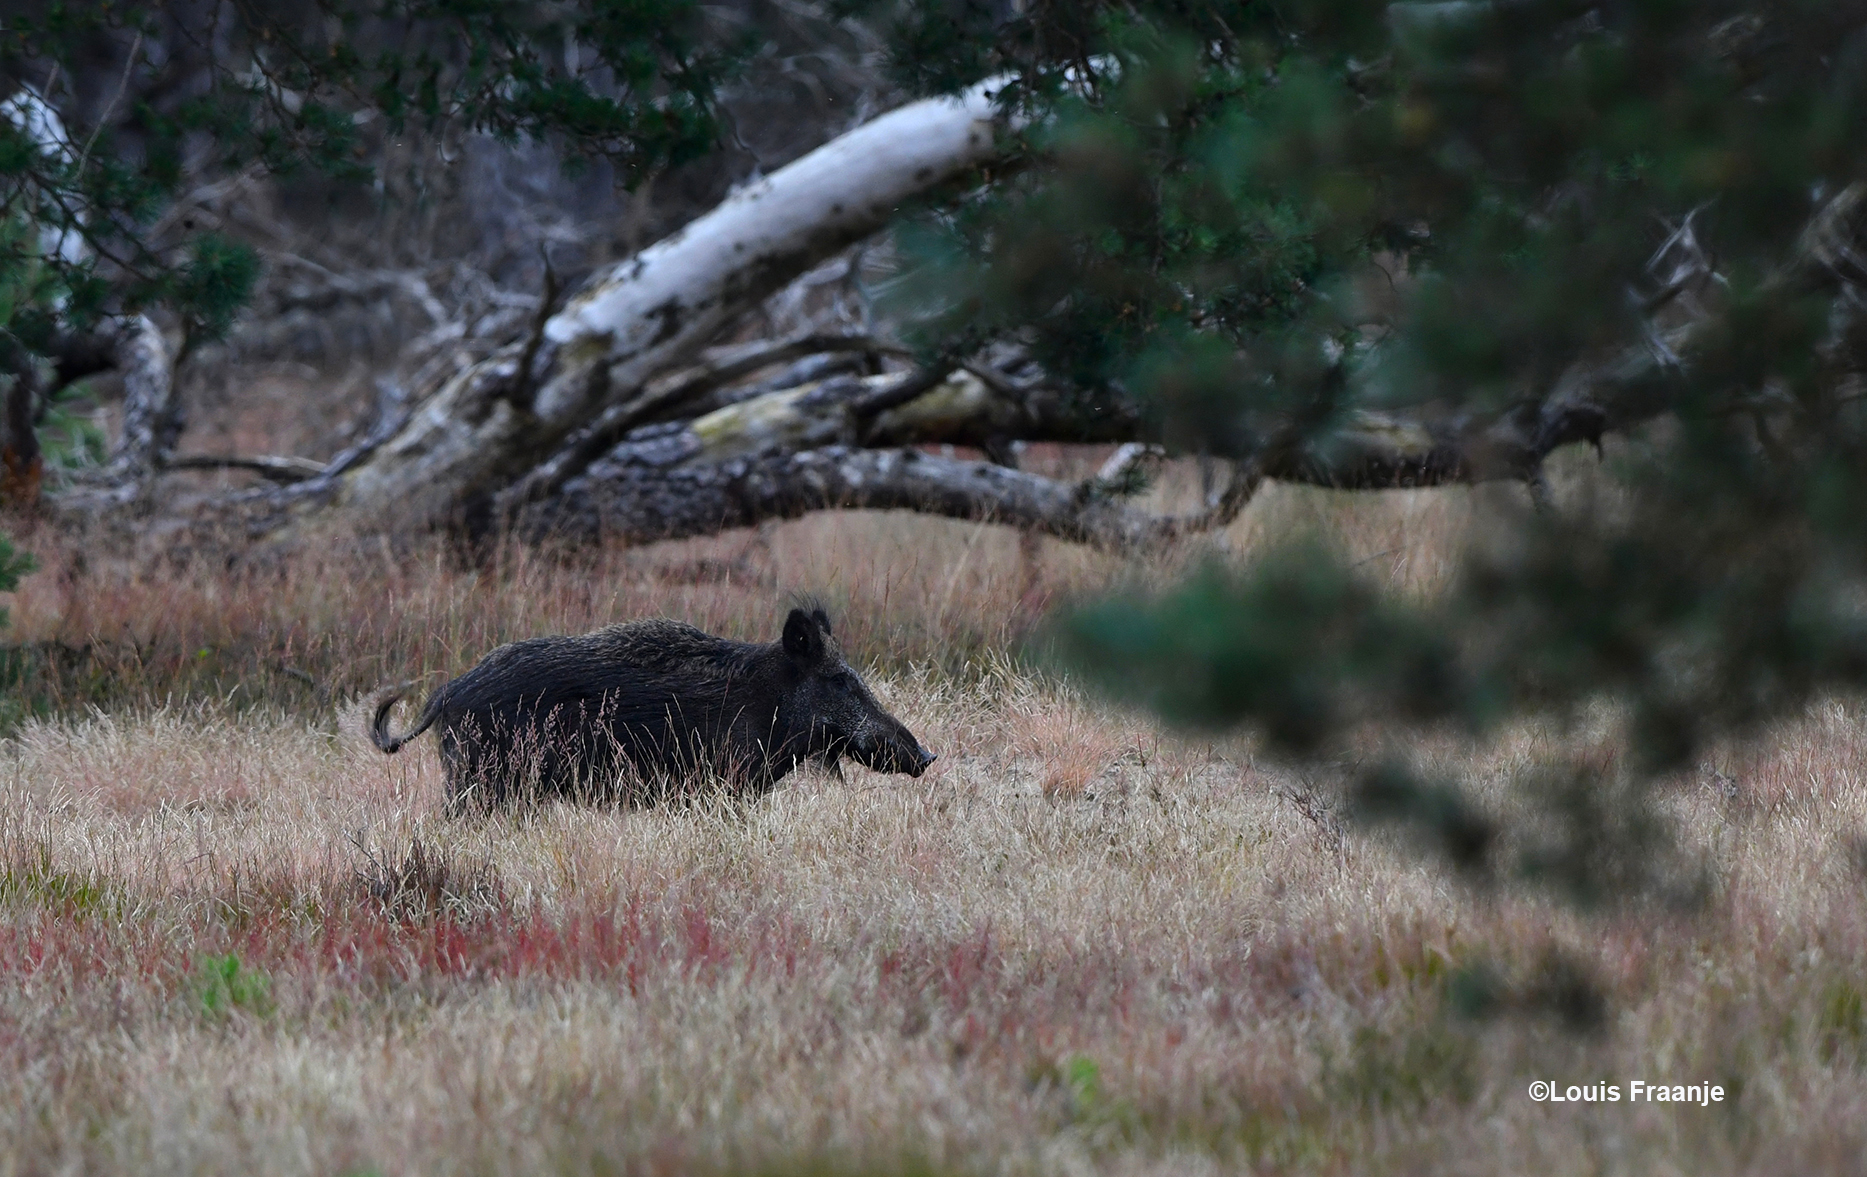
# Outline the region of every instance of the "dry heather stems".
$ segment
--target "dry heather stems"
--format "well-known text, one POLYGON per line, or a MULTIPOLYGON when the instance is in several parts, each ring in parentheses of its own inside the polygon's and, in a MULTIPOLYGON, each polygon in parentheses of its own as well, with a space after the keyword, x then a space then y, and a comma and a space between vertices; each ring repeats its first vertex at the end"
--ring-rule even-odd
MULTIPOLYGON (((1724 885, 1694 918, 1591 923, 1529 898, 1472 896, 1381 840, 1339 854, 1325 809, 1280 797, 1237 749, 1186 743, 1084 701, 1010 657, 1027 588, 1014 537, 987 530, 948 599, 958 526, 826 518, 774 534, 775 583, 819 590, 843 607, 883 704, 949 755, 921 782, 802 775, 760 802, 624 812, 549 806, 519 819, 439 821, 440 773, 431 748, 392 761, 341 737, 302 682, 264 669, 284 660, 328 686, 380 681, 388 660, 451 673, 506 636, 584 630, 620 615, 668 611, 723 632, 767 623, 769 586, 657 576, 661 563, 735 553, 739 539, 562 564, 515 552, 492 574, 430 562, 301 561, 276 580, 184 569, 141 579, 92 568, 71 589, 32 585, 16 612, 26 638, 81 647, 127 629, 137 658, 109 668, 119 704, 90 716, 25 721, 0 748, 0 1170, 113 1172, 698 1171, 823 1167, 1017 1172, 1402 1171, 1756 1170, 1811 1167, 1866 1148, 1867 924, 1845 845, 1867 822, 1867 768, 1852 711, 1828 710, 1720 763, 1745 801, 1705 787, 1674 796, 1673 816, 1716 864, 1724 885), (1523 1096, 1528 1079, 1726 1081, 1738 1095, 1720 1110, 1588 1105, 1558 1113, 1523 1096), (246 694, 161 706, 166 689, 241 683, 246 694), (1591 994, 1606 1003, 1592 1037, 1569 1033, 1591 994), (1573 968, 1576 985, 1548 987, 1551 959, 1573 968)), ((1447 557, 1447 508, 1398 497, 1330 524, 1365 558, 1403 547, 1404 586, 1425 591, 1447 557)), ((1524 731, 1469 764, 1495 806, 1518 804, 1501 783, 1549 734, 1524 731)), ((1048 547, 1043 575, 1060 591, 1092 588, 1115 569, 1048 547)), ((81 699, 87 662, 60 681, 81 699)))
MULTIPOLYGON (((440 822, 434 756, 387 763, 292 716, 196 709, 25 727, 0 766, 0 1152, 29 1169, 317 1172, 594 1167, 600 1154, 631 1167, 723 1170, 783 1161, 1057 1171, 1194 1169, 1237 1162, 1300 1169, 1468 1165, 1481 1172, 1660 1162, 1733 1170, 1761 1154, 1813 1159, 1865 1143, 1854 1065, 1867 1054, 1859 982, 1867 935, 1839 836, 1867 824, 1867 771, 1850 712, 1817 716, 1736 769, 1767 805, 1739 815, 1711 788, 1680 795, 1676 816, 1718 857, 1727 887, 1694 923, 1589 925, 1533 900, 1471 897, 1378 842, 1345 859, 1319 844, 1312 821, 1227 751, 1159 739, 1125 791, 1042 792, 1046 735, 1126 724, 1008 670, 980 691, 928 676, 885 682, 891 707, 958 752, 927 781, 895 789, 807 776, 755 805, 621 812, 549 806, 523 821, 440 822), (1560 1121, 1520 1091, 1552 1068, 1569 1074, 1733 1079, 1743 1090, 1717 1131, 1682 1118, 1703 1111, 1587 1107, 1560 1121), (1602 999, 1607 1019, 1591 1038, 1562 1029, 1602 999), (250 801, 200 806, 239 779, 250 801), (1551 988, 1551 959, 1580 979, 1551 988)), ((1522 745, 1495 751, 1499 779, 1522 745)))

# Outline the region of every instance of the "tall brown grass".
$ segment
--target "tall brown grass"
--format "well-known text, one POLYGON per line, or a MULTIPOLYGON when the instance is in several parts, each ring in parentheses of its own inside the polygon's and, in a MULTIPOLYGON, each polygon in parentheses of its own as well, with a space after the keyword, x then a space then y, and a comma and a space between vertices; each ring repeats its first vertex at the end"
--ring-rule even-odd
MULTIPOLYGON (((844 646, 864 662, 899 669, 931 664, 956 674, 990 651, 1018 650, 1053 605, 1120 580, 1166 581, 1190 561, 1233 556, 1301 528, 1342 544, 1371 573, 1398 587, 1427 592, 1447 577, 1459 542, 1495 491, 1396 494, 1371 498, 1347 511, 1330 494, 1273 487, 1229 530, 1139 564, 987 524, 874 513, 831 513, 712 539, 644 548, 564 552, 512 544, 471 561, 439 541, 411 551, 378 541, 231 559, 226 552, 112 557, 81 537, 29 531, 22 540, 43 565, 14 598, 0 678, 13 686, 13 713, 66 714, 93 706, 157 706, 172 698, 208 697, 302 710, 387 681, 457 674, 498 643, 546 633, 582 632, 633 616, 670 615, 738 639, 771 640, 789 599, 811 594, 828 604, 844 646)), ((1147 497, 1156 509, 1185 508, 1197 482, 1191 470, 1176 467, 1147 497)), ((1094 470, 1094 453, 1060 463, 1068 477, 1094 470)))
MULTIPOLYGON (((22 704, 0 749, 0 1173, 924 1172, 1775 1172, 1856 1167, 1867 1143, 1867 933, 1859 836, 1867 827, 1867 761, 1855 708, 1828 704, 1757 744, 1723 750, 1668 798, 1668 814, 1717 882, 1701 907, 1585 915, 1525 892, 1471 892, 1402 845, 1343 825, 1327 792, 1259 763, 1247 742, 1195 742, 1094 702, 1019 654, 1047 602, 1214 556, 1238 560, 1297 525, 1324 530, 1399 589, 1428 594, 1445 581, 1464 537, 1510 503, 1492 491, 1360 497, 1277 490, 1225 534, 1145 568, 973 524, 838 514, 705 542, 562 558, 517 549, 475 568, 446 555, 328 554, 231 572, 202 562, 120 566, 39 540, 47 564, 14 603, 22 704), (631 812, 561 806, 480 821, 444 821, 432 746, 384 758, 340 723, 346 692, 390 678, 453 674, 498 641, 664 612, 731 635, 769 638, 792 592, 822 595, 882 698, 943 758, 925 779, 803 774, 761 800, 718 798, 631 812), (1723 1085, 1712 1107, 1628 1101, 1630 1080, 1723 1085), (1621 1102, 1547 1105, 1526 1095, 1530 1081, 1620 1085, 1621 1102)), ((1524 804, 1503 782, 1557 736, 1523 729, 1485 749, 1448 748, 1500 811, 1524 804)))

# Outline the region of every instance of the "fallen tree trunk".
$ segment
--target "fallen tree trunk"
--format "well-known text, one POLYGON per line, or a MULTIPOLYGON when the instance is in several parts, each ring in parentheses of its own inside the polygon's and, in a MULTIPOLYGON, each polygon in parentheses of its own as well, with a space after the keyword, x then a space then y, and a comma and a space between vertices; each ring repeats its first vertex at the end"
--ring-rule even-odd
MULTIPOLYGON (((736 390, 721 385, 804 353, 886 352, 886 346, 866 337, 822 338, 748 346, 655 382, 596 418, 552 457, 497 497, 498 517, 532 538, 651 540, 686 537, 832 507, 901 508, 956 517, 982 518, 1104 548, 1135 551, 1231 521, 1265 479, 1351 489, 1422 487, 1511 478, 1538 488, 1542 463, 1554 449, 1649 419, 1666 409, 1671 381, 1721 320, 1702 305, 1692 305, 1646 342, 1597 364, 1577 364, 1550 394, 1496 414, 1437 417, 1350 409, 1303 431, 1264 422, 1256 449, 1234 461, 1231 478, 1203 511, 1180 517, 1156 517, 1122 500, 1123 486, 1103 476, 1081 484, 1045 479, 990 463, 934 458, 909 448, 926 442, 989 446, 995 439, 1131 442, 1144 427, 1130 407, 1072 396, 1043 379, 975 366, 935 379, 913 370, 736 390)), ((1667 299, 1678 301, 1713 281, 1709 265, 1688 230, 1654 260, 1667 267, 1667 299)), ((1809 247, 1781 276, 1783 283, 1834 282, 1833 266, 1821 257, 1846 253, 1832 244, 1809 247)), ((1810 242, 1827 241, 1850 224, 1846 201, 1834 203, 1811 231, 1810 242)))
POLYGON ((1232 478, 1202 513, 1157 518, 1125 502, 1113 472, 1080 485, 1043 478, 993 463, 934 458, 907 447, 941 443, 985 447, 995 439, 1123 444, 1132 459, 1141 425, 1133 413, 1108 404, 1093 412, 1044 381, 1020 382, 960 369, 934 383, 913 372, 811 381, 738 401, 696 418, 639 428, 603 456, 542 494, 517 490, 505 504, 523 536, 579 539, 622 538, 632 542, 692 536, 833 507, 899 508, 952 517, 989 519, 1109 550, 1140 550, 1231 521, 1265 479, 1349 489, 1407 488, 1534 477, 1547 453, 1574 440, 1599 441, 1604 415, 1593 403, 1579 398, 1547 411, 1536 405, 1492 420, 1421 421, 1394 414, 1355 412, 1317 435, 1263 448, 1232 466, 1232 478))
POLYGON ((1128 468, 1159 455, 1152 447, 1124 446, 1096 477, 1075 484, 1049 479, 991 463, 940 457, 909 448, 874 449, 840 445, 792 451, 777 449, 714 461, 688 462, 691 434, 667 429, 663 436, 638 439, 597 463, 546 504, 537 505, 525 521, 531 535, 580 542, 615 541, 638 543, 698 536, 826 509, 902 509, 954 518, 987 520, 1125 554, 1152 549, 1185 535, 1209 529, 1217 522, 1209 512, 1185 517, 1158 515, 1122 501, 1128 468))
POLYGON ((991 82, 958 96, 917 102, 878 117, 741 191, 676 234, 600 275, 524 340, 508 346, 449 381, 399 432, 339 481, 335 503, 365 526, 421 528, 447 524, 517 481, 610 406, 629 403, 658 375, 682 364, 741 315, 826 257, 880 230, 902 204, 955 179, 998 153, 991 82))
MULTIPOLYGON (((1254 450, 1235 456, 1230 480, 1204 511, 1191 516, 1157 519, 1122 501, 1107 483, 1096 492, 983 463, 933 458, 902 447, 934 442, 986 446, 1002 438, 1088 442, 1133 441, 1144 427, 1131 408, 1070 397, 1044 380, 1012 380, 983 367, 930 382, 908 373, 807 383, 750 397, 686 421, 638 429, 580 473, 557 477, 542 494, 515 495, 504 503, 527 536, 619 537, 633 541, 694 535, 832 507, 895 507, 958 517, 985 518, 1100 547, 1135 550, 1231 521, 1265 479, 1365 491, 1515 479, 1540 492, 1542 465, 1552 451, 1575 442, 1599 444, 1605 431, 1630 427, 1666 411, 1668 388, 1696 341, 1716 332, 1718 317, 1696 298, 1715 278, 1687 223, 1653 260, 1674 318, 1646 342, 1596 363, 1577 363, 1551 393, 1493 414, 1441 417, 1351 409, 1304 428, 1263 421, 1254 450)), ((1785 270, 1785 283, 1820 279, 1825 267, 1808 250, 1785 270)), ((1834 224, 1845 202, 1837 202, 1817 224, 1834 224)))
POLYGON ((1083 484, 1052 480, 992 463, 934 457, 906 447, 921 443, 979 444, 989 437, 1097 442, 1132 441, 1137 422, 1124 414, 1075 415, 1055 390, 1041 384, 1022 388, 960 369, 935 382, 917 371, 806 382, 727 405, 692 420, 643 427, 549 494, 513 497, 511 518, 526 537, 584 541, 601 537, 635 542, 684 537, 832 508, 899 508, 959 518, 984 518, 1107 549, 1145 549, 1216 522, 1210 514, 1183 518, 1156 517, 1121 501, 1130 466, 1160 452, 1134 443, 1121 447, 1117 463, 1083 484))

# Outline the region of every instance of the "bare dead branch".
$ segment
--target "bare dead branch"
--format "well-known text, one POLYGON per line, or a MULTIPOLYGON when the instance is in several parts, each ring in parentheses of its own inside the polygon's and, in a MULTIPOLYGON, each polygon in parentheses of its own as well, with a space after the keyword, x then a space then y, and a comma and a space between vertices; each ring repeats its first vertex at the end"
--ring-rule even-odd
POLYGON ((327 473, 327 464, 303 457, 268 455, 243 456, 227 455, 187 455, 170 458, 166 468, 173 470, 198 470, 235 469, 251 471, 277 483, 297 483, 320 477, 327 473))

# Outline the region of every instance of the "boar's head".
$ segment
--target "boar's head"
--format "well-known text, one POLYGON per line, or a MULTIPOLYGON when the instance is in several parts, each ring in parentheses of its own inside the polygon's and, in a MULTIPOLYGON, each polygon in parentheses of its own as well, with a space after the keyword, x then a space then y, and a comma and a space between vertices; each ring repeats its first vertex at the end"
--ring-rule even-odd
POLYGON ((831 765, 844 755, 875 771, 919 776, 937 758, 922 746, 908 728, 883 708, 857 673, 845 661, 831 631, 828 617, 821 608, 791 610, 784 627, 781 644, 795 674, 788 709, 796 722, 807 723, 806 753, 831 765))

